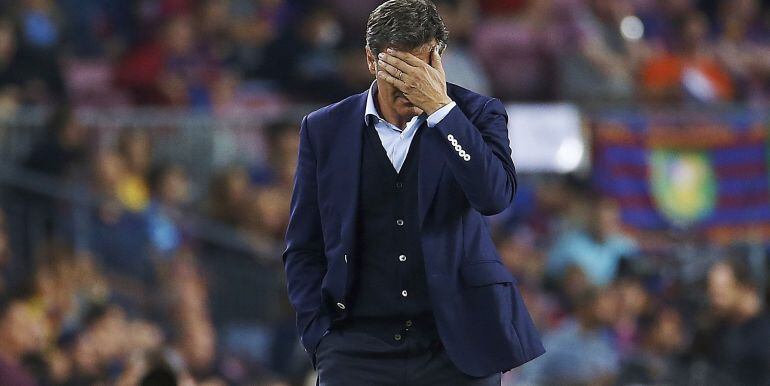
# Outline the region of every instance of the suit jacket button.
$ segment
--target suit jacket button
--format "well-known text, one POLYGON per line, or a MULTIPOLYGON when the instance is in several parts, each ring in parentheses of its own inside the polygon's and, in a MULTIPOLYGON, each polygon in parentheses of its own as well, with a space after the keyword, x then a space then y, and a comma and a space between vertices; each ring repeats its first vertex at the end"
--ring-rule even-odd
POLYGON ((338 302, 337 304, 336 302, 337 307, 343 310, 345 309, 345 305, 342 303, 338 302))
POLYGON ((347 264, 348 261, 347 256, 349 255, 345 254, 344 256, 344 260, 347 264))

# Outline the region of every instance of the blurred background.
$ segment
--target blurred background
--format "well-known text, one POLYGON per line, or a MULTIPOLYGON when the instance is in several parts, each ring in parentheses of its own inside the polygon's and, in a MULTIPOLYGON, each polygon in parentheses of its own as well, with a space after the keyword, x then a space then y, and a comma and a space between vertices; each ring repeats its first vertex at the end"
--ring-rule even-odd
MULTIPOLYGON (((367 89, 372 81, 364 62, 364 28, 368 14, 380 0, 0 0, 0 385, 169 385, 314 385, 315 377, 295 333, 294 313, 287 300, 281 255, 296 162, 300 118, 313 109, 367 89)), ((520 185, 513 207, 488 219, 498 247, 544 337, 548 354, 504 376, 504 385, 758 385, 770 382, 770 319, 766 310, 770 229, 770 1, 749 0, 436 0, 451 33, 444 61, 449 81, 505 101, 520 185)))

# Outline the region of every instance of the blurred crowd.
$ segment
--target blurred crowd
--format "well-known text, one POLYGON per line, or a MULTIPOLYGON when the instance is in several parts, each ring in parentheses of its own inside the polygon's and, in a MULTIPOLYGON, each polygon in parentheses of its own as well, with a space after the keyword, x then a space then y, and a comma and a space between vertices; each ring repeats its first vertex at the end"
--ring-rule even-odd
MULTIPOLYGON (((298 341, 285 291, 281 256, 298 149, 298 119, 288 116, 255 126, 264 155, 260 162, 221 163, 208 170, 166 155, 170 149, 184 145, 161 136, 172 127, 121 127, 112 136, 83 123, 76 109, 139 106, 189 107, 218 118, 265 106, 327 103, 367 89, 371 81, 363 56, 363 29, 367 15, 380 1, 240 0, 0 0, 0 117, 28 106, 50 106, 42 131, 15 164, 25 172, 24 183, 0 184, 0 385, 299 385, 306 381, 311 367, 298 341)), ((672 384, 695 385, 759 385, 770 380, 770 319, 767 312, 767 252, 762 245, 715 246, 687 232, 668 234, 670 249, 655 248, 623 231, 615 203, 594 193, 586 176, 522 175, 516 202, 508 211, 489 218, 500 254, 511 270, 544 337, 547 355, 504 377, 504 384, 559 385, 672 384)), ((675 104, 738 103, 765 107, 770 100, 770 33, 767 2, 756 0, 706 1, 682 0, 437 0, 451 34, 444 61, 449 80, 507 101, 572 101, 580 103, 626 103, 675 104)), ((8 125, 0 123, 0 142, 8 125)))
POLYGON ((665 237, 672 247, 661 249, 645 247, 641 239, 625 232, 619 218, 619 208, 613 200, 600 196, 578 178, 553 176, 529 176, 524 178, 513 207, 490 219, 497 236, 496 243, 508 268, 514 273, 529 309, 544 338, 545 354, 524 367, 520 373, 507 375, 511 384, 534 385, 765 385, 770 379, 770 351, 764 342, 770 335, 770 314, 767 309, 768 279, 768 248, 761 243, 738 243, 722 246, 711 245, 691 231, 669 233, 665 237))
POLYGON ((0 375, 0 385, 172 385, 284 385, 303 381, 308 365, 294 333, 294 317, 285 294, 281 259, 293 171, 298 140, 294 123, 277 122, 264 129, 273 152, 269 170, 232 166, 210 175, 210 184, 199 197, 194 195, 185 165, 157 160, 153 150, 156 145, 146 129, 126 129, 109 145, 97 146, 89 139, 94 129, 83 126, 66 107, 51 113, 44 133, 18 165, 28 179, 39 181, 36 187, 9 184, 0 189, 0 375))
MULTIPOLYGON (((366 69, 363 52, 364 27, 368 14, 380 1, 306 0, 61 0, 0 1, 0 107, 68 99, 72 104, 105 106, 146 105, 190 106, 221 114, 255 105, 297 101, 330 102, 365 89, 372 80, 366 69)), ((746 102, 753 106, 765 106, 770 96, 770 6, 766 0, 436 0, 451 33, 445 64, 449 81, 506 100, 542 101, 567 100, 589 104, 641 102, 654 104, 746 102)))

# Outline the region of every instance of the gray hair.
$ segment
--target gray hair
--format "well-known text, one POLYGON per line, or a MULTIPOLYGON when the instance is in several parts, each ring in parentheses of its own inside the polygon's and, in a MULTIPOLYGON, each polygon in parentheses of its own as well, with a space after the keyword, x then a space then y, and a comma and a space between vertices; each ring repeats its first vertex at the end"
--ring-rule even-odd
POLYGON ((389 0, 377 7, 370 15, 367 22, 366 35, 366 44, 375 56, 388 47, 409 51, 421 46, 434 39, 438 42, 439 52, 443 52, 446 47, 449 33, 434 4, 429 0, 389 0))

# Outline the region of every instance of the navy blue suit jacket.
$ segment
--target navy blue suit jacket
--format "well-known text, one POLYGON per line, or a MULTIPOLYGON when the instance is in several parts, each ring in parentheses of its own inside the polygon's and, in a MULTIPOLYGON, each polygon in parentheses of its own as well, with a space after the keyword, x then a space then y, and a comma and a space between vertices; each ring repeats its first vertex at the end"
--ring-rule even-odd
MULTIPOLYGON (((428 288, 438 331, 448 356, 463 372, 473 376, 482 376, 516 367, 544 353, 539 335, 522 300, 514 277, 504 266, 495 248, 483 216, 497 214, 510 206, 516 192, 516 175, 509 144, 506 111, 499 100, 478 94, 447 82, 449 95, 458 105, 433 129, 423 125, 418 170, 418 211, 428 288)), ((364 114, 368 90, 308 114, 301 122, 299 151, 283 258, 290 301, 297 314, 297 328, 303 345, 315 366, 315 348, 333 320, 344 316, 346 300, 350 297, 348 275, 353 273, 349 263, 355 259, 355 225, 361 157, 361 134, 365 126, 364 114)))

